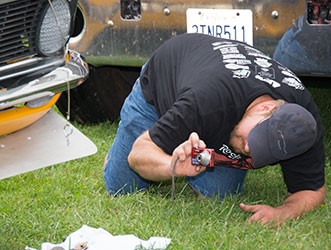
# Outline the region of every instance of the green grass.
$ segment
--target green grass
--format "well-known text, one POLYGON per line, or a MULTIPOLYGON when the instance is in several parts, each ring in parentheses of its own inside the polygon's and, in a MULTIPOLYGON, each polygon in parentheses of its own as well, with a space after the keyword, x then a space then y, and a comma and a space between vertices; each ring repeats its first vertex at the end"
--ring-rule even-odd
POLYGON ((104 123, 97 125, 75 125, 84 133, 95 142, 99 150, 95 155, 9 178, 0 181, 0 250, 9 250, 24 249, 25 245, 40 249, 42 242, 62 243, 70 233, 75 231, 85 224, 96 228, 101 227, 113 234, 133 234, 145 240, 153 236, 169 237, 173 240, 167 249, 330 249, 331 243, 330 197, 331 133, 331 88, 312 87, 311 91, 320 110, 325 130, 325 143, 327 159, 326 179, 327 197, 325 204, 306 214, 303 218, 288 222, 281 228, 277 230, 266 228, 258 224, 246 225, 251 214, 240 211, 239 202, 278 205, 286 198, 287 191, 282 179, 280 168, 266 168, 256 171, 250 171, 246 178, 243 195, 230 197, 222 202, 211 200, 207 201, 196 198, 183 179, 176 179, 176 201, 170 201, 171 183, 167 182, 153 185, 148 191, 112 198, 105 193, 102 171, 103 160, 114 137, 116 124, 104 123))

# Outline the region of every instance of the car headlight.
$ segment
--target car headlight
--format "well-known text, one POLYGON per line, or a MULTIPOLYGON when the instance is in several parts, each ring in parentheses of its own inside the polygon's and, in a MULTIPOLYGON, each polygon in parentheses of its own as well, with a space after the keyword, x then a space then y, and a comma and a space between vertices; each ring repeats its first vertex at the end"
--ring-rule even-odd
POLYGON ((70 6, 67 0, 53 0, 50 5, 49 3, 42 12, 40 19, 38 32, 37 37, 37 46, 38 52, 44 55, 48 56, 56 54, 63 51, 63 48, 67 42, 69 38, 72 18, 71 14, 70 6))

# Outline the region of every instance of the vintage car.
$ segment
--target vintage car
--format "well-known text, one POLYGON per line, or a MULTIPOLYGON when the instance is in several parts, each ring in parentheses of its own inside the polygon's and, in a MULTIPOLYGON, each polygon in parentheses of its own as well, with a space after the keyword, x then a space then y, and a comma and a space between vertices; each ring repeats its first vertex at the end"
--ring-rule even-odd
POLYGON ((46 0, 42 1, 36 0, 24 1, 0 0, 0 135, 7 134, 27 126, 42 117, 56 102, 62 91, 79 85, 87 78, 88 68, 84 59, 76 52, 67 48, 68 41, 73 30, 73 22, 76 9, 77 1, 55 0, 50 2, 46 0))
POLYGON ((55 112, 49 112, 63 91, 73 88, 81 84, 88 77, 88 66, 85 59, 76 51, 68 49, 68 42, 74 30, 74 19, 77 7, 77 1, 71 0, 0 0, 0 160, 0 179, 9 176, 22 172, 70 159, 65 155, 65 159, 49 161, 51 155, 62 155, 57 153, 56 148, 63 148, 58 145, 54 148, 49 145, 54 145, 59 132, 63 138, 61 143, 65 146, 66 142, 62 130, 67 130, 66 134, 71 134, 74 129, 62 118, 58 118, 55 112), (29 129, 32 125, 38 124, 42 117, 46 117, 42 124, 49 124, 36 126, 34 130, 29 129), (18 133, 25 130, 26 134, 18 133), (53 125, 58 125, 57 129, 53 125), (36 162, 34 165, 33 158, 36 162), (42 160, 46 159, 47 163, 42 160))
MULTIPOLYGON (((199 32, 231 39, 244 40, 276 59, 300 75, 331 76, 331 45, 329 41, 331 36, 331 0, 175 0, 107 0, 103 1, 89 0, 79 0, 77 13, 75 21, 75 36, 69 41, 69 46, 85 56, 90 67, 89 79, 79 88, 75 89, 71 92, 72 118, 81 122, 96 122, 104 120, 116 120, 124 99, 138 75, 141 67, 156 48, 169 38, 185 32, 199 32)), ((62 112, 66 112, 67 102, 67 95, 62 95, 57 105, 62 112)))

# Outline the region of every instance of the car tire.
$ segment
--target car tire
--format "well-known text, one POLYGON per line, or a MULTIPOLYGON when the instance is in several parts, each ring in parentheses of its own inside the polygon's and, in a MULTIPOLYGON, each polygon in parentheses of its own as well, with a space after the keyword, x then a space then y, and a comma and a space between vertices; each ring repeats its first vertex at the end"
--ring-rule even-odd
MULTIPOLYGON (((140 68, 136 67, 120 67, 112 66, 94 67, 89 64, 89 77, 83 84, 76 88, 70 90, 70 120, 79 122, 80 123, 92 123, 94 124, 108 120, 113 121, 117 120, 119 116, 120 110, 126 97, 129 93, 140 72, 140 68)), ((57 103, 57 106, 61 113, 66 116, 68 108, 68 97, 67 92, 64 92, 57 103)))

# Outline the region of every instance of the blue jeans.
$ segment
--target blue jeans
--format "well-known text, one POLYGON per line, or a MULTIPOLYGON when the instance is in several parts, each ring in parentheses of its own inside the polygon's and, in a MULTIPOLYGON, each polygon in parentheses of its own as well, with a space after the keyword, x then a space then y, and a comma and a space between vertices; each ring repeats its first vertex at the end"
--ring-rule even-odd
MULTIPOLYGON (((107 192, 112 195, 132 193, 131 192, 147 189, 152 182, 143 178, 130 168, 127 159, 135 140, 145 131, 152 127, 159 118, 154 106, 147 103, 140 88, 139 77, 131 92, 126 99, 124 103, 120 114, 121 118, 115 139, 108 152, 103 175, 105 182, 107 192)), ((247 171, 238 169, 219 166, 213 168, 209 168, 204 172, 194 177, 187 177, 187 181, 192 188, 206 198, 214 197, 221 200, 228 194, 241 193, 243 182, 247 171)))

